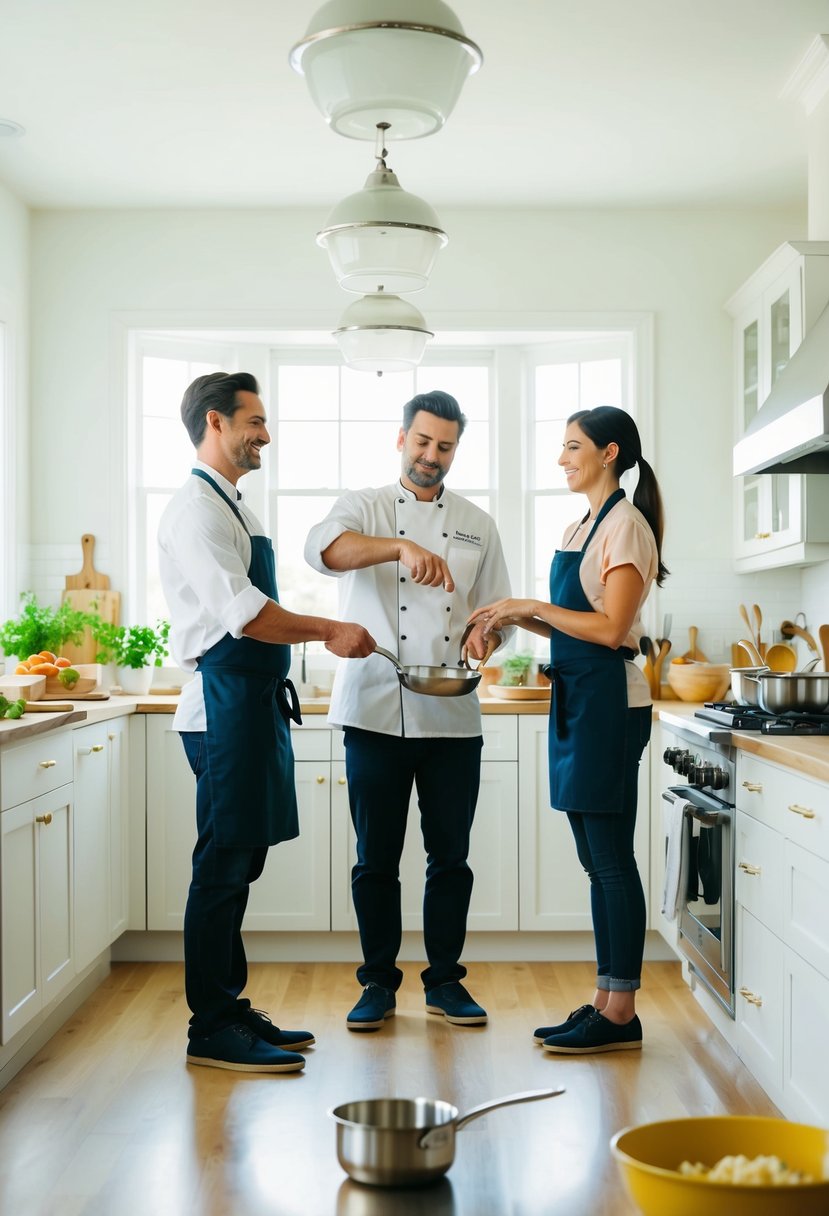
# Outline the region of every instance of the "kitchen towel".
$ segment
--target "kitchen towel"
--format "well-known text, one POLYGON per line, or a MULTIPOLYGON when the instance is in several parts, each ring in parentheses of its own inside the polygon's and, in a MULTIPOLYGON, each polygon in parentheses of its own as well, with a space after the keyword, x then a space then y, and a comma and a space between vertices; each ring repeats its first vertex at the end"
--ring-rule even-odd
POLYGON ((670 922, 676 919, 683 889, 682 876, 682 844, 684 828, 685 810, 690 806, 689 802, 670 790, 665 790, 662 795, 663 834, 666 840, 666 851, 662 909, 662 913, 670 922))

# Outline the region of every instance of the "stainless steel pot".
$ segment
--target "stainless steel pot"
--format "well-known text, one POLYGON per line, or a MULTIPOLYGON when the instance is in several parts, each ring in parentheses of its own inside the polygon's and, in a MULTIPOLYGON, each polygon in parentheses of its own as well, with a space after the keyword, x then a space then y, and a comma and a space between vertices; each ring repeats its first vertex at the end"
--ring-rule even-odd
POLYGON ((556 1096, 566 1091, 562 1088, 520 1092, 478 1105, 461 1117, 456 1107, 447 1102, 420 1097, 412 1099, 390 1098, 369 1099, 345 1103, 330 1110, 329 1114, 337 1122, 337 1154, 340 1165, 353 1180, 375 1186, 404 1186, 428 1184, 441 1178, 453 1163, 456 1132, 473 1120, 498 1107, 556 1096))
POLYGON ((374 652, 386 658, 395 665, 399 681, 404 688, 419 694, 448 697, 465 695, 473 691, 481 680, 481 671, 471 669, 462 659, 463 665, 455 668, 425 665, 403 666, 397 657, 385 648, 377 646, 374 652))
POLYGON ((759 704, 762 709, 774 714, 784 714, 788 712, 823 713, 829 708, 829 674, 796 672, 784 673, 768 671, 747 678, 757 684, 759 704))
POLYGON ((751 678, 771 670, 766 665, 748 668, 732 668, 731 673, 731 690, 734 700, 739 704, 747 706, 759 706, 759 683, 751 678))

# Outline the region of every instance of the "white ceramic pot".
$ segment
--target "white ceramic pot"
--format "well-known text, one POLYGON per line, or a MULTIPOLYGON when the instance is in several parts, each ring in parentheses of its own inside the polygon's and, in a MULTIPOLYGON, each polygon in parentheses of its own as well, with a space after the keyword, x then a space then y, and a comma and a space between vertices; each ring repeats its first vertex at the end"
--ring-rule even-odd
POLYGON ((153 676, 153 667, 134 668, 117 666, 116 671, 116 681, 122 692, 134 695, 146 695, 151 687, 153 676))

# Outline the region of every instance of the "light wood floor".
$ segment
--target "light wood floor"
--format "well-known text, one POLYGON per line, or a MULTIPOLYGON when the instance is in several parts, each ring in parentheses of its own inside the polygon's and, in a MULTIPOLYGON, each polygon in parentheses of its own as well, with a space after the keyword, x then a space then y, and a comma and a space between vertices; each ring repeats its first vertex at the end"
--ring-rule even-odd
POLYGON ((589 964, 471 964, 467 985, 491 1014, 488 1028, 454 1028, 424 1010, 418 965, 407 963, 396 1016, 378 1033, 356 1034, 345 1029, 344 1016, 359 994, 351 964, 252 964, 248 995, 285 1027, 311 1028, 318 1038, 302 1074, 253 1076, 185 1065, 186 1011, 180 964, 115 964, 109 978, 0 1096, 0 1214, 11 1216, 409 1216, 628 1216, 635 1211, 623 1193, 607 1144, 613 1132, 631 1123, 689 1114, 778 1113, 692 999, 675 964, 646 963, 639 1009, 645 1033, 645 1050, 586 1057, 554 1057, 532 1044, 533 1027, 562 1017, 592 994, 589 964), (454 1165, 437 1187, 391 1193, 348 1181, 336 1159, 335 1128, 326 1111, 341 1102, 365 1096, 425 1096, 447 1099, 463 1110, 500 1094, 562 1084, 568 1090, 562 1097, 493 1112, 458 1132, 454 1165))

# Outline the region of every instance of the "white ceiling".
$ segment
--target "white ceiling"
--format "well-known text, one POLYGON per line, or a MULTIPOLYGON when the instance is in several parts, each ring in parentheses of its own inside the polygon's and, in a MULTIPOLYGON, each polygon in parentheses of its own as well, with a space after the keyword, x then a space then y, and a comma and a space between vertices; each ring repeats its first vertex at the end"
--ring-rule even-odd
MULTIPOLYGON (((829 0, 449 0, 468 34, 484 51, 484 66, 468 83, 444 131, 427 139, 394 145, 389 160, 404 186, 436 205, 591 207, 781 204, 806 202, 806 115, 797 100, 779 96, 816 34, 829 33, 829 0)), ((0 139, 0 181, 33 207, 268 207, 330 204, 359 187, 374 164, 371 145, 340 138, 326 128, 301 79, 288 66, 288 49, 302 37, 319 0, 4 0, 0 4, 0 115, 27 128, 22 139, 0 139)))

